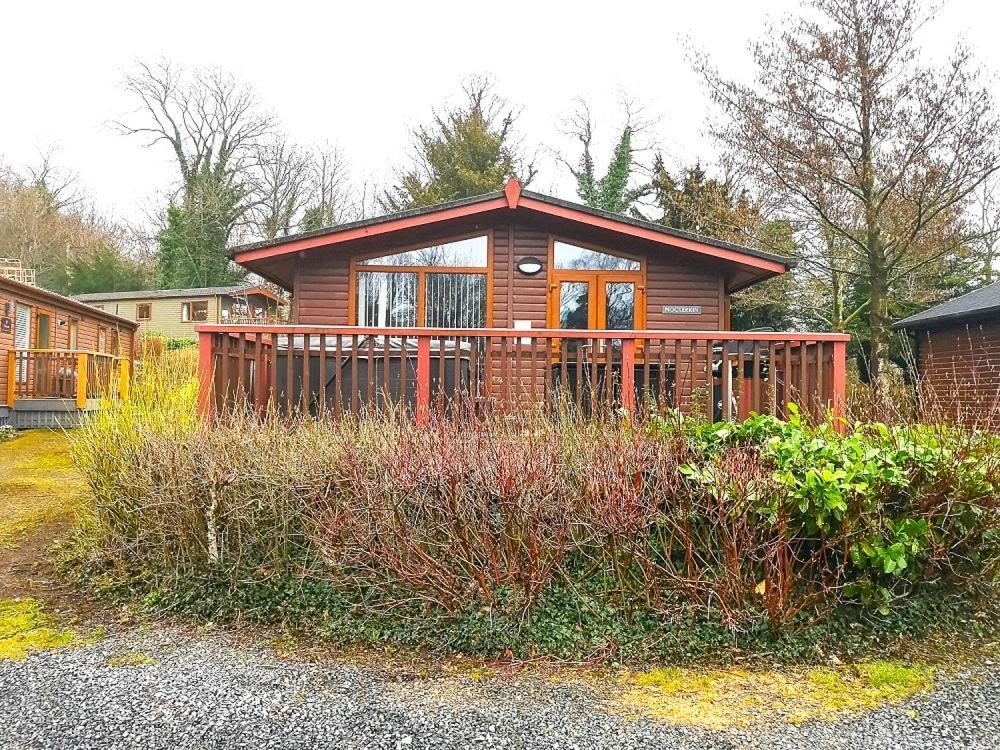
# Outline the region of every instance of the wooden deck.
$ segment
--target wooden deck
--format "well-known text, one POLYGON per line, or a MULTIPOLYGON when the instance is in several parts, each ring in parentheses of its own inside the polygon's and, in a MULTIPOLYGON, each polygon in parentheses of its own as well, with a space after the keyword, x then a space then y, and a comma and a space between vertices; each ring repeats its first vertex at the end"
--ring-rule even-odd
POLYGON ((787 415, 787 404, 796 403, 802 412, 819 419, 828 411, 843 414, 847 334, 708 331, 602 331, 328 327, 295 325, 273 326, 200 325, 200 409, 205 416, 242 408, 286 414, 338 415, 404 408, 424 423, 435 411, 440 417, 525 408, 561 409, 586 417, 622 411, 636 416, 673 408, 686 415, 698 413, 710 420, 742 418, 753 412, 787 415))
POLYGON ((7 353, 6 407, 13 408, 20 402, 51 399, 72 400, 77 409, 83 409, 89 401, 115 395, 122 395, 127 391, 130 375, 130 359, 100 352, 50 349, 13 349, 7 353))

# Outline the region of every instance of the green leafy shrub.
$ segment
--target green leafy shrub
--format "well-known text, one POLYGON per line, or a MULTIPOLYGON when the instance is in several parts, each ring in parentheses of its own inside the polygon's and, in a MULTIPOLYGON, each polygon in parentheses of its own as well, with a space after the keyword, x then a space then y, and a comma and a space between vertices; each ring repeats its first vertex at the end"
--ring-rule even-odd
POLYGON ((139 377, 130 399, 107 410, 78 434, 73 451, 93 490, 91 531, 80 570, 121 590, 141 591, 148 607, 188 611, 210 618, 237 615, 317 624, 334 637, 431 645, 485 653, 634 656, 664 647, 663 638, 682 650, 739 639, 772 643, 810 623, 810 632, 833 633, 846 616, 896 618, 927 596, 994 585, 996 578, 1000 443, 994 435, 927 426, 807 424, 793 414, 787 422, 759 415, 740 423, 704 424, 656 419, 638 426, 619 421, 581 423, 521 415, 417 427, 399 414, 334 421, 259 419, 243 414, 206 425, 195 418, 194 361, 189 352, 172 352, 139 377))

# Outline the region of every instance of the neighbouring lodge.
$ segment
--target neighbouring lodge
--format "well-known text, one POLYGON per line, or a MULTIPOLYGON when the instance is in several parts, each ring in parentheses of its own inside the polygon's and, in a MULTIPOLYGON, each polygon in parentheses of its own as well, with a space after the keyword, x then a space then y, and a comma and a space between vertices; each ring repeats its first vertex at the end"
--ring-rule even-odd
POLYGON ((127 385, 134 349, 137 324, 106 311, 99 310, 67 297, 0 275, 0 423, 21 427, 75 425, 85 413, 100 408, 102 398, 118 392, 127 385))
POLYGON ((843 407, 846 335, 729 330, 731 294, 790 270, 790 259, 529 192, 513 179, 500 192, 237 247, 231 257, 244 268, 292 292, 290 326, 201 325, 202 408, 209 412, 247 399, 258 408, 338 412, 406 405, 422 420, 433 407, 443 412, 463 407, 479 411, 528 403, 553 407, 559 403, 584 414, 603 408, 633 410, 673 407, 720 420, 759 410, 782 413, 791 400, 815 414, 843 407))
POLYGON ((919 392, 928 406, 940 411, 942 417, 956 422, 1000 427, 1000 281, 955 298, 899 321, 893 327, 912 333, 919 392))
POLYGON ((151 332, 174 338, 196 338, 195 327, 202 323, 264 324, 277 322, 283 299, 264 287, 230 286, 79 294, 74 299, 134 321, 138 324, 141 333, 151 332))

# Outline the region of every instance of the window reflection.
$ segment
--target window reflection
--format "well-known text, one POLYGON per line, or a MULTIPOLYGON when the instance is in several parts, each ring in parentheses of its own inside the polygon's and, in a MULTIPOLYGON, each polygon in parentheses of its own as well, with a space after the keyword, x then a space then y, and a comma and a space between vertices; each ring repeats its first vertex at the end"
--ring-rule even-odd
POLYGON ((635 312, 635 285, 631 282, 606 282, 606 326, 608 330, 630 330, 634 328, 635 312))
POLYGON ((580 281, 563 281, 560 288, 560 329, 587 329, 589 325, 589 283, 580 281))
POLYGON ((483 268, 487 267, 488 245, 488 238, 484 235, 424 247, 404 252, 387 255, 360 261, 360 265, 418 266, 437 267, 470 267, 483 268))
POLYGON ((357 276, 358 321, 361 326, 395 327, 411 327, 417 325, 417 274, 404 272, 359 272, 357 276))
POLYGON ((626 258, 556 240, 553 247, 553 260, 555 269, 588 270, 605 270, 640 271, 640 261, 626 258))

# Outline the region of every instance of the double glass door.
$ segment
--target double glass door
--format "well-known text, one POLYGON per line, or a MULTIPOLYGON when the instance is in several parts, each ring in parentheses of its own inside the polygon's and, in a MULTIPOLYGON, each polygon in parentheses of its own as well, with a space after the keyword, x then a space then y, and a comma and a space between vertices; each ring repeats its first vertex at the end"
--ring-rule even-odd
MULTIPOLYGON (((642 327, 643 293, 639 274, 628 272, 563 271, 557 273, 550 290, 550 327, 569 330, 632 330, 642 327)), ((589 347, 591 342, 582 338, 577 344, 589 347)), ((603 345, 597 355, 603 354, 603 345)))

